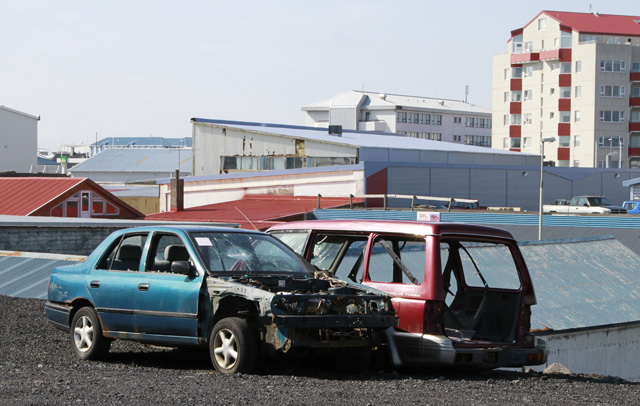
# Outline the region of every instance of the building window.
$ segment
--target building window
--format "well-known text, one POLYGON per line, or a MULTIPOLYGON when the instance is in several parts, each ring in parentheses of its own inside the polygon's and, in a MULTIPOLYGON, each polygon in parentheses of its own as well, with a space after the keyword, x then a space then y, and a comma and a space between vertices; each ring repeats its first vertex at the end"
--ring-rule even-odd
POLYGON ((558 63, 553 62, 553 63, 550 64, 550 67, 552 72, 559 68, 558 63))
POLYGON ((454 124, 461 124, 462 122, 462 117, 454 116, 454 124))
POLYGON ((521 115, 519 114, 511 114, 511 125, 520 125, 521 123, 521 115))
POLYGON ((631 136, 630 139, 630 148, 640 148, 640 136, 631 136))
POLYGON ((574 135, 574 147, 579 147, 580 145, 580 135, 574 135))
POLYGON ((504 80, 509 80, 510 78, 511 69, 509 68, 505 68, 504 73, 504 80))
POLYGON ((555 95, 555 88, 551 87, 553 88, 550 88, 550 94, 551 96, 555 95))
POLYGON ((522 93, 521 91, 512 91, 511 94, 511 102, 520 102, 522 93))
POLYGON ((533 42, 531 41, 529 41, 524 44, 524 51, 525 53, 529 53, 533 52, 533 42))
POLYGON ((559 147, 570 147, 570 136, 559 136, 559 147))
POLYGON ((442 125, 442 115, 431 115, 431 124, 436 125, 442 125))
MULTIPOLYGON (((504 124, 505 126, 510 125, 510 119, 509 115, 505 114, 507 115, 504 115, 504 124)), ((467 127, 469 126, 465 124, 466 128, 467 127)))
POLYGON ((402 123, 406 123, 407 121, 407 113, 405 112, 401 112, 397 113, 397 122, 402 123))
POLYGON ((519 137, 512 137, 511 140, 511 148, 521 148, 521 138, 519 137))
POLYGON ((600 122, 625 122, 624 111, 616 111, 602 110, 604 111, 600 111, 600 122))
POLYGON ((605 97, 624 98, 625 96, 626 91, 624 86, 618 86, 602 85, 604 86, 600 86, 600 95, 601 97, 605 97))
POLYGON ((575 73, 581 73, 582 71, 582 62, 580 61, 576 61, 575 64, 575 73))
POLYGON ((560 87, 559 90, 559 97, 562 98, 570 98, 571 96, 571 87, 560 87))
POLYGON ((631 114, 631 122, 638 123, 636 122, 640 122, 640 111, 632 111, 631 114))
POLYGON ((581 112, 580 110, 576 110, 574 113, 574 122, 576 122, 576 123, 581 121, 581 112))
POLYGON ((534 76, 533 75, 533 66, 529 66, 531 65, 524 67, 524 76, 525 78, 534 76))
MULTIPOLYGON (((503 141, 503 148, 505 149, 509 149, 510 147, 510 138, 504 138, 503 141)), ((466 137, 470 137, 469 136, 465 136, 465 144, 466 142, 466 137)))
POLYGON ((528 125, 532 124, 532 114, 530 113, 525 113, 523 117, 523 124, 528 125))
POLYGON ((506 91, 508 92, 504 92, 504 102, 506 103, 510 102, 510 92, 506 91))
POLYGON ((529 137, 524 137, 522 143, 523 148, 527 148, 531 147, 531 138, 529 137))
POLYGON ((522 78, 522 68, 521 66, 519 67, 513 67, 512 70, 512 78, 517 78, 515 79, 522 78))
POLYGON ((607 44, 614 44, 619 45, 620 43, 620 37, 608 37, 607 40, 607 44))
POLYGON ((581 97, 581 87, 582 86, 578 85, 576 86, 575 87, 575 96, 576 98, 581 97))
POLYGON ((571 112, 569 111, 560 111, 559 113, 559 117, 560 123, 570 123, 571 121, 571 112))
POLYGON ((640 72, 640 62, 634 62, 632 65, 632 72, 640 72))
POLYGON ((624 138, 621 136, 600 136, 598 142, 598 146, 603 147, 617 147, 624 146, 624 138))
POLYGON ((555 118, 555 112, 551 111, 553 112, 550 112, 549 118, 550 120, 554 120, 555 118))
POLYGON ((545 30, 546 28, 546 18, 540 18, 538 21, 538 30, 545 30))
POLYGON ((564 62, 560 64, 561 72, 559 73, 564 74, 570 74, 571 72, 571 62, 564 62))
POLYGON ((492 119, 486 119, 486 123, 485 128, 491 129, 492 127, 492 119))
POLYGON ((631 90, 631 97, 638 98, 636 97, 640 97, 640 87, 633 87, 631 90))
POLYGON ((573 163, 573 167, 579 167, 580 165, 580 161, 578 160, 574 160, 573 163))
POLYGON ((572 34, 569 32, 562 31, 561 34, 561 40, 560 47, 563 48, 571 48, 572 34))
POLYGON ((600 60, 600 72, 626 72, 626 61, 622 60, 600 60))
MULTIPOLYGON (((525 90, 524 93, 524 101, 528 101, 532 100, 532 90, 525 90)), ((639 89, 640 91, 640 88, 639 89)))

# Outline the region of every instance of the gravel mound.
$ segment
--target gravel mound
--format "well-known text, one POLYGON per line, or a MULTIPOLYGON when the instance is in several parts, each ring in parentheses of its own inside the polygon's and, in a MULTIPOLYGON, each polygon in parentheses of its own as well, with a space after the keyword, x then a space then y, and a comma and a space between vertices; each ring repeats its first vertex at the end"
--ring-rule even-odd
POLYGON ((637 404, 640 397, 640 384, 609 377, 493 371, 476 374, 369 372, 355 375, 327 362, 319 366, 304 360, 293 363, 275 363, 264 359, 254 375, 223 375, 214 371, 206 351, 163 349, 122 341, 113 342, 108 360, 102 362, 82 361, 75 357, 70 347, 68 335, 49 325, 44 315, 44 300, 0 297, 0 405, 47 405, 89 404, 94 405, 135 404, 174 405, 182 404, 233 405, 388 405, 466 404, 470 405, 581 404, 620 405, 637 404))

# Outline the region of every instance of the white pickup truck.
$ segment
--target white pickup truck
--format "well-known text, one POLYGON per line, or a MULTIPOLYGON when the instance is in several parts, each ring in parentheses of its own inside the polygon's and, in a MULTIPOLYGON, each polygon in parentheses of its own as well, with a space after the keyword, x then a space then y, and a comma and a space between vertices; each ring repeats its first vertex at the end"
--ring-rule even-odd
POLYGON ((586 214, 613 214, 626 213, 627 211, 621 207, 612 205, 610 201, 606 198, 601 196, 574 196, 567 205, 567 201, 560 199, 555 201, 560 204, 548 205, 543 205, 543 212, 548 213, 586 214))

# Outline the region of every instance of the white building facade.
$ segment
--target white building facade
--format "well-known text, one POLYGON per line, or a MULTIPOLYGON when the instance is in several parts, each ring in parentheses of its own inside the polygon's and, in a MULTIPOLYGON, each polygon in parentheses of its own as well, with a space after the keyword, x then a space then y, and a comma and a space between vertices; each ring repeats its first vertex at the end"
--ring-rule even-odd
POLYGON ((330 125, 340 125, 345 129, 363 131, 381 132, 402 134, 409 137, 491 147, 491 134, 492 118, 490 110, 485 109, 462 101, 359 91, 348 91, 325 100, 302 107, 305 114, 305 126, 327 128, 330 125))
POLYGON ((640 17, 584 13, 543 11, 523 28, 512 30, 507 53, 494 56, 493 79, 493 147, 531 153, 539 153, 542 139, 553 137, 555 142, 545 144, 545 161, 552 165, 566 167, 640 168, 640 17))
POLYGON ((39 117, 18 111, 4 106, 0 106, 0 171, 12 171, 25 173, 29 172, 31 168, 37 164, 37 125, 39 117))

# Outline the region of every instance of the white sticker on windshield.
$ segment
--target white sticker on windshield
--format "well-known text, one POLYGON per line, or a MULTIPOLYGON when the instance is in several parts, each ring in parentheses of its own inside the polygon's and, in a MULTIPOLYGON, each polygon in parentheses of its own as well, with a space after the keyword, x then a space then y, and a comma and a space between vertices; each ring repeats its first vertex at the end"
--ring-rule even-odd
POLYGON ((198 245, 201 246, 213 246, 213 245, 210 239, 206 237, 196 237, 195 239, 198 245))

